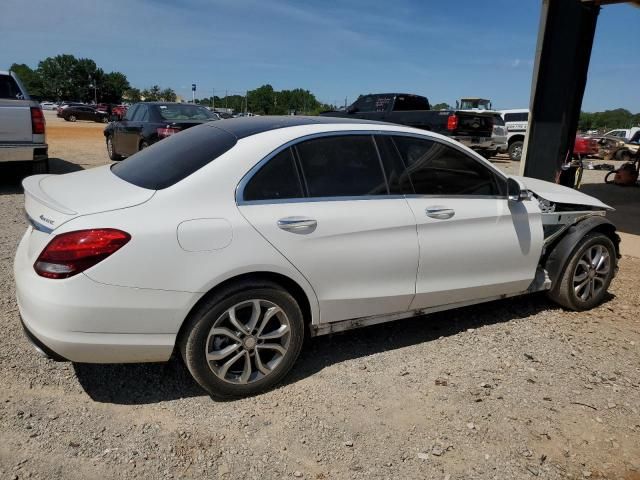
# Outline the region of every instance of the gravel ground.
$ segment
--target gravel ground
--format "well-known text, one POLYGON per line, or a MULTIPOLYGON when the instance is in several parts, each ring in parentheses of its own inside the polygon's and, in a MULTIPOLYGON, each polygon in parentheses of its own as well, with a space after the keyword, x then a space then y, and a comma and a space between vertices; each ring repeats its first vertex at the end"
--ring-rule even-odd
MULTIPOLYGON (((16 245, 26 226, 22 211, 23 199, 15 173, 5 168, 0 173, 0 374, 0 478, 14 479, 243 478, 369 479, 396 478, 464 479, 593 478, 640 480, 640 259, 624 256, 608 302, 587 313, 564 312, 540 295, 501 301, 311 340, 285 386, 253 398, 217 403, 202 393, 177 359, 167 364, 129 365, 96 365, 56 363, 39 358, 22 335, 14 295, 12 261, 16 245)), ((66 171, 106 162, 100 124, 66 124, 48 116, 52 156, 55 170, 66 171)))

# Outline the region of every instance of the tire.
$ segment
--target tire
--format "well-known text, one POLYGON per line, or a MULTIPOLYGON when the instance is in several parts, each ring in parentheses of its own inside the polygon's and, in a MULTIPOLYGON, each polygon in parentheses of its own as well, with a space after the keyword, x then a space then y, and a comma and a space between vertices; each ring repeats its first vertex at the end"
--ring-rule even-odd
POLYGON ((111 135, 109 135, 106 139, 106 143, 107 151, 109 158, 113 161, 117 161, 122 160, 123 157, 117 154, 115 150, 115 148, 113 144, 113 139, 111 135))
POLYGON ((109 120, 108 117, 105 116, 101 118, 100 122, 103 123, 108 123, 109 120))
POLYGON ((31 174, 35 175, 40 174, 44 174, 49 173, 49 163, 48 159, 44 159, 46 160, 40 160, 32 163, 31 166, 31 174))
POLYGON ((68 121, 75 122, 76 122, 77 119, 75 115, 70 115, 66 118, 68 121))
POLYGON ((600 304, 604 298, 615 273, 616 263, 616 251, 613 243, 609 237, 599 232, 590 232, 577 244, 568 260, 559 280, 548 294, 551 299, 565 308, 576 311, 588 310, 600 304), (598 252, 602 253, 602 265, 593 267, 592 263, 599 260, 598 252))
POLYGON ((271 388, 282 380, 291 369, 300 353, 304 338, 304 322, 302 312, 294 297, 277 284, 264 281, 246 281, 224 289, 203 302, 189 317, 183 329, 179 345, 180 351, 185 364, 196 382, 214 398, 228 398, 250 396, 271 388), (230 311, 235 312, 236 324, 232 323, 230 311), (273 335, 271 339, 261 338, 262 335, 273 335), (280 311, 269 316, 274 307, 280 311), (217 358, 213 357, 214 352, 218 352, 217 358), (211 356, 208 360, 206 351, 211 356))
POLYGON ((143 150, 144 149, 149 147, 150 146, 148 142, 146 141, 142 141, 139 146, 139 151, 143 150))
POLYGON ((620 160, 625 162, 629 162, 632 160, 632 156, 630 151, 628 151, 624 150, 626 151, 621 151, 620 156, 620 160))
POLYGON ((524 141, 515 141, 509 145, 508 149, 508 153, 511 160, 516 161, 520 161, 522 156, 523 142, 524 141))

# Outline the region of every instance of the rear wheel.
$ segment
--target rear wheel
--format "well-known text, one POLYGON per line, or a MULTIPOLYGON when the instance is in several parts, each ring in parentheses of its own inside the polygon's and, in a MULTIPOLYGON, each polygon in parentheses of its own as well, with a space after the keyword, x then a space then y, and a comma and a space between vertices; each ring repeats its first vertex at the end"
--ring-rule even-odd
POLYGON ((253 395, 270 388, 282 380, 292 367, 302 348, 304 333, 303 315, 295 299, 278 285, 267 282, 246 282, 227 289, 213 296, 196 310, 187 323, 180 344, 180 348, 184 362, 196 381, 214 397, 227 398, 253 395))
POLYGON ((143 141, 140 143, 139 150, 140 151, 144 149, 149 147, 149 143, 147 141, 143 141))
POLYGON ((67 118, 67 120, 72 122, 76 122, 77 119, 75 115, 69 115, 67 118))
POLYGON ((600 232, 593 232, 586 235, 578 244, 569 258, 560 279, 549 293, 550 298, 562 306, 572 310, 581 311, 591 309, 602 302, 615 273, 616 259, 616 250, 610 238, 600 232))
POLYGON ((107 150, 109 158, 113 161, 117 161, 123 159, 121 158, 123 157, 116 153, 115 148, 113 142, 113 138, 111 135, 107 136, 106 141, 107 150))
POLYGON ((520 161, 522 156, 523 145, 523 141, 515 141, 509 145, 508 150, 509 155, 512 161, 520 161))

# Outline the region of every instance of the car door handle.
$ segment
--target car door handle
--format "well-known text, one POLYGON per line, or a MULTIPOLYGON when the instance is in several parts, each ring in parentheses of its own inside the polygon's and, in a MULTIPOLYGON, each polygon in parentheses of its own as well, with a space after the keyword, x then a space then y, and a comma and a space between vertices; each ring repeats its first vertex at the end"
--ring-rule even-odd
POLYGON ((313 219, 305 217, 295 216, 278 219, 277 223, 278 227, 283 230, 290 232, 297 233, 309 233, 314 230, 317 226, 317 221, 313 219))
POLYGON ((455 210, 447 207, 441 206, 430 206, 432 207, 427 207, 425 211, 427 216, 432 218, 439 219, 447 219, 452 218, 455 214, 455 210))

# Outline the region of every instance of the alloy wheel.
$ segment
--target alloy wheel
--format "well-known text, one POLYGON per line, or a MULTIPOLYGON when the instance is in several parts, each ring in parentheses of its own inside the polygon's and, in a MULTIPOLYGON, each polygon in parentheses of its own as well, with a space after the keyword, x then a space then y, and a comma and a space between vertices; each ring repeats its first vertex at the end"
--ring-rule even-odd
POLYGON ((111 137, 108 137, 107 140, 107 150, 110 157, 114 156, 113 155, 113 145, 111 137))
POLYGON ((518 146, 513 149, 513 156, 514 160, 518 161, 521 159, 522 153, 523 148, 520 146, 518 146))
POLYGON ((608 250, 605 246, 598 244, 590 246, 583 254, 577 264, 573 277, 573 286, 576 297, 581 301, 585 302, 600 294, 604 288, 611 271, 611 258, 608 250))
POLYGON ((252 299, 235 304, 224 312, 214 323, 209 332, 205 345, 205 355, 208 366, 219 379, 232 384, 251 384, 271 374, 282 361, 289 348, 291 331, 290 321, 282 308, 270 301, 259 299, 252 299))

